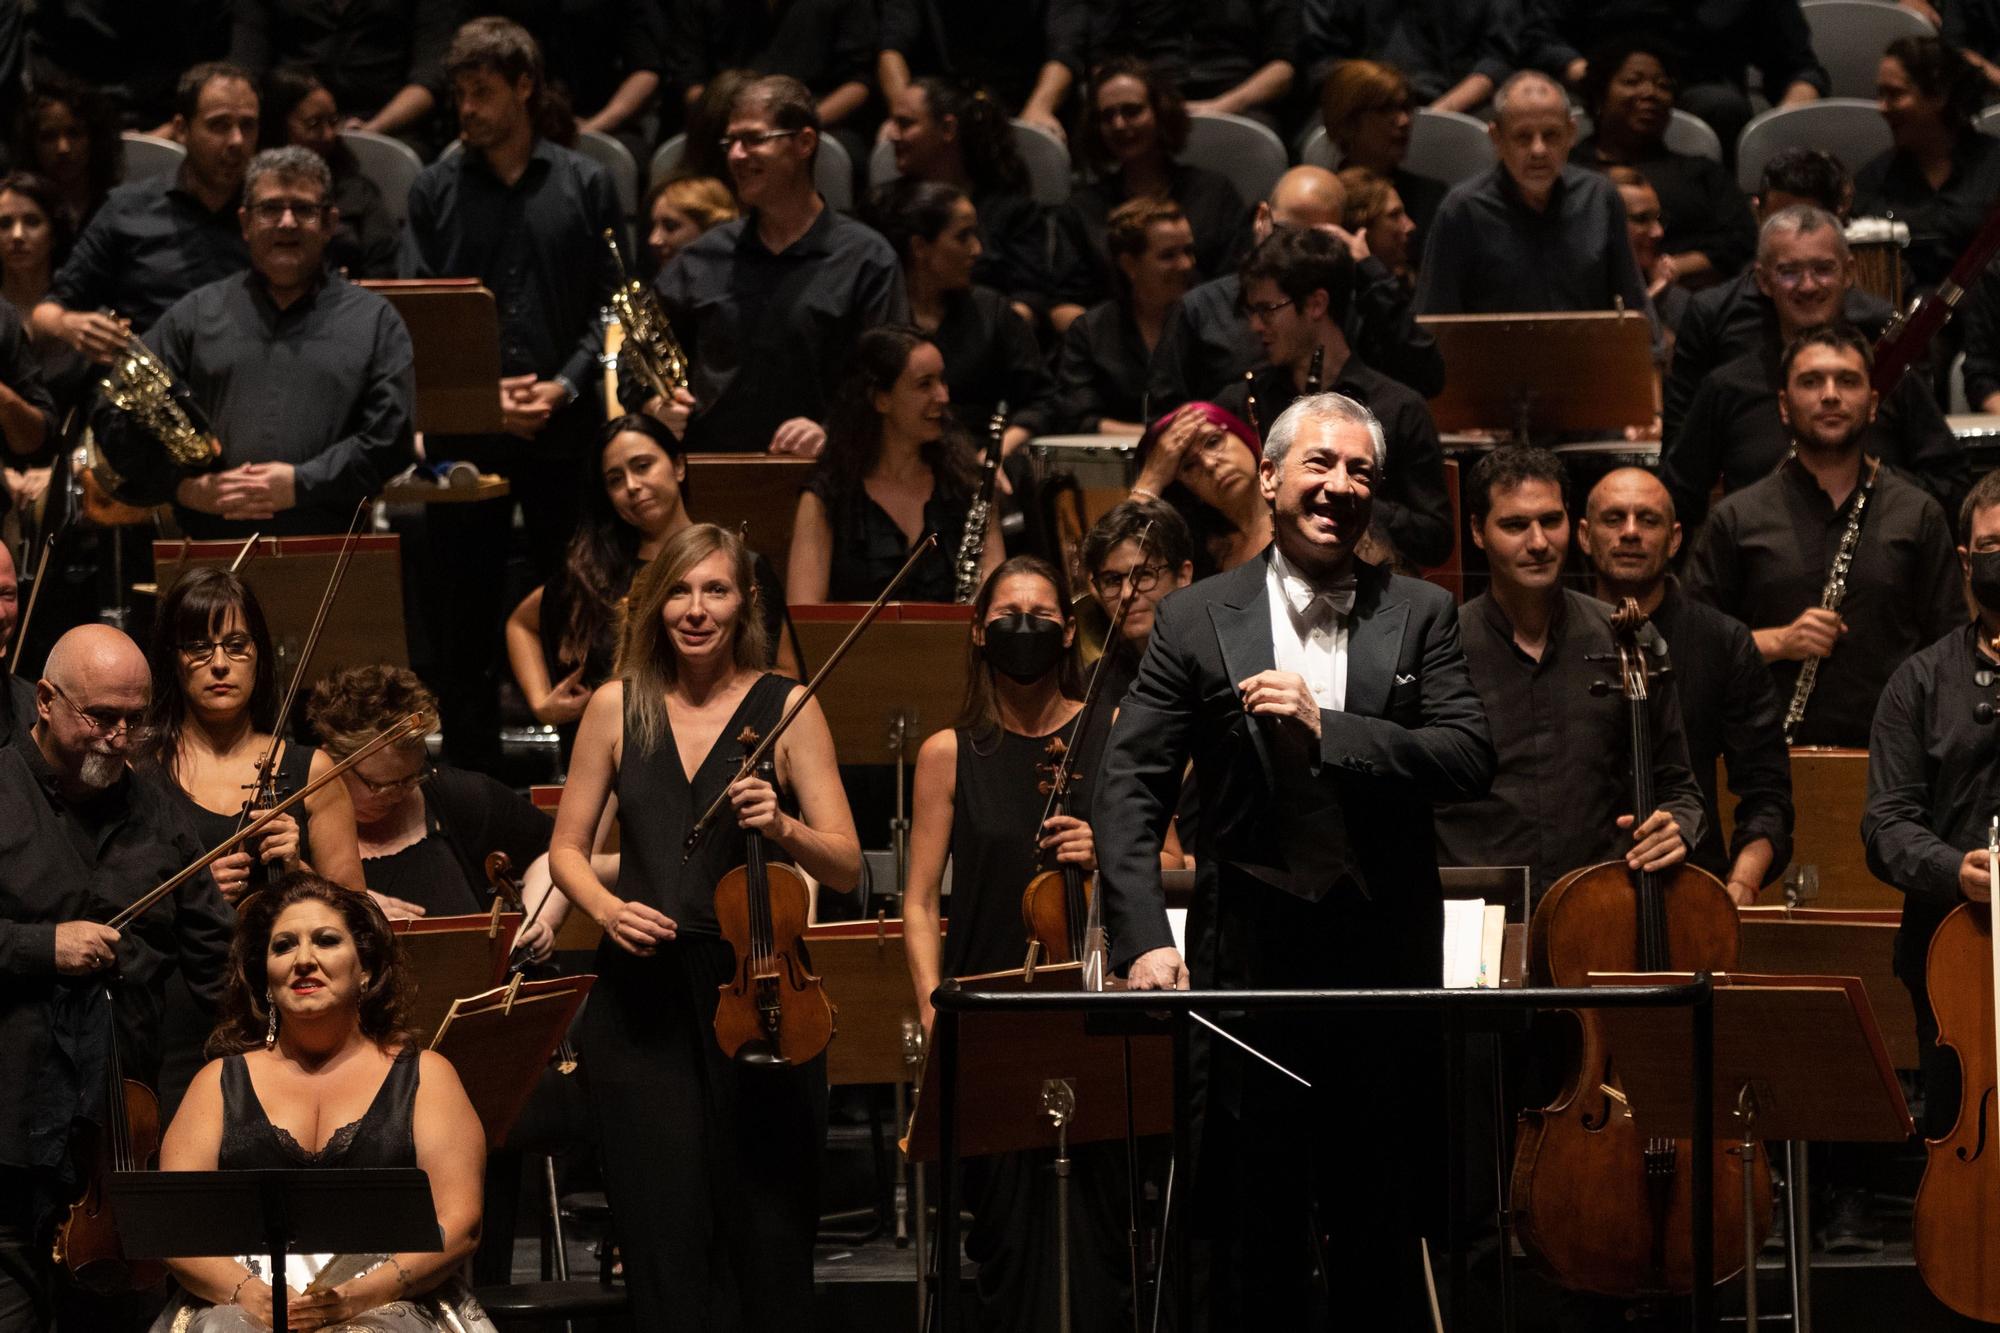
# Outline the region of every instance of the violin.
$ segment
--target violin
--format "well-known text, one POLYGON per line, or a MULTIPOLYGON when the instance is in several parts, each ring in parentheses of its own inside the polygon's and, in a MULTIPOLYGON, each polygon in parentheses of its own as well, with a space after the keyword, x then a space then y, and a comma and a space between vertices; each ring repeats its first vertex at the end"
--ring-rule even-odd
MULTIPOLYGON (((720 931, 736 952, 732 979, 721 986, 714 1026, 722 1051, 741 1064, 770 1067, 804 1064, 825 1050, 835 1031, 835 1009, 818 978, 805 965, 802 938, 808 923, 809 894, 804 878, 790 865, 768 861, 764 837, 754 829, 745 830, 746 863, 726 873, 716 885, 713 899, 720 931)), ((754 770, 759 778, 775 785, 775 766, 765 757, 754 770)), ((756 732, 747 726, 738 738, 748 749, 759 741, 756 732)))
POLYGON ((160 1260, 131 1260, 126 1257, 116 1216, 110 1206, 107 1190, 110 1173, 157 1169, 161 1135, 156 1093, 141 1082, 123 1078, 118 1051, 111 989, 103 987, 106 1021, 112 1024, 104 1125, 86 1132, 78 1145, 77 1158, 85 1184, 81 1197, 71 1205, 57 1232, 53 1248, 54 1261, 67 1269, 75 1282, 88 1291, 106 1295, 155 1287, 164 1282, 168 1270, 160 1260))
MULTIPOLYGON (((1093 954, 1088 934, 1094 879, 1074 863, 1065 862, 1035 875, 1023 893, 1021 905, 1022 917, 1029 939, 1038 944, 1046 960, 1052 963, 1083 962, 1093 954)), ((1046 752, 1051 762, 1040 767, 1052 776, 1038 785, 1042 792, 1051 796, 1054 814, 1069 815, 1069 790, 1076 780, 1073 774, 1063 777, 1070 760, 1070 747, 1060 735, 1049 739, 1046 752)))
MULTIPOLYGON (((547 902, 547 894, 555 891, 552 884, 532 915, 525 907, 520 876, 515 873, 511 858, 505 851, 495 850, 485 858, 483 868, 491 888, 508 908, 522 915, 524 925, 533 921, 547 902)), ((517 945, 510 958, 509 977, 526 976, 532 972, 553 973, 553 968, 531 962, 526 951, 517 945)), ((558 1042, 553 1059, 558 1073, 573 1074, 579 1063, 566 1031, 558 1042)))
MULTIPOLYGON (((1941 1302, 1963 1316, 1989 1323, 2000 1322, 2000 1161, 1993 1150, 2000 1089, 2000 1027, 1996 1027, 1996 977, 2000 977, 2000 953, 1994 949, 1991 903, 1965 903, 1955 908, 1939 926, 1928 949, 1927 972, 1930 1000, 1939 1027, 1937 1042, 1954 1050, 1962 1073, 1957 1121, 1943 1138, 1926 1141, 1927 1165, 1916 1197, 1912 1222, 1915 1263, 1927 1286, 1941 1302)), ((2000 820, 1988 824, 1989 889, 2000 899, 2000 820)))
MULTIPOLYGON (((1695 1282, 1690 1237, 1693 1172, 1710 1173, 1718 1283, 1742 1271, 1744 1208, 1741 1146, 1719 1141, 1711 1162, 1693 1161, 1690 1141, 1640 1135, 1618 1081, 1617 1059, 1599 1017, 1588 1012, 1567 1015, 1579 1030, 1571 1044, 1574 1062, 1554 1103, 1522 1113, 1511 1185, 1512 1211, 1526 1252, 1568 1289, 1633 1300, 1689 1294, 1695 1282), (1740 1261, 1725 1273, 1720 1261, 1733 1254, 1740 1261)), ((1633 872, 1622 859, 1569 872, 1538 903, 1530 928, 1530 963, 1536 985, 1588 986, 1592 972, 1725 972, 1736 964, 1740 944, 1736 909, 1720 880, 1685 862, 1661 872, 1633 872)), ((1640 633, 1647 617, 1630 598, 1614 614, 1620 689, 1629 716, 1633 810, 1639 822, 1655 809, 1648 695, 1649 679, 1667 668, 1650 663, 1640 633)), ((1753 1190, 1757 1236, 1767 1233, 1772 1210, 1769 1167, 1760 1157, 1753 1190)))

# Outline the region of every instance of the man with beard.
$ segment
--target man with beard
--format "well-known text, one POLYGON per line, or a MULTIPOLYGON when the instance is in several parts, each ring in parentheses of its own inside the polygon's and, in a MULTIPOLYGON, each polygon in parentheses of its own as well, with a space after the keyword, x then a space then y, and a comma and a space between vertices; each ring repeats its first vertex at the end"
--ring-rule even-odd
MULTIPOLYGON (((1685 523, 1698 527, 1718 476, 1725 491, 1733 491, 1769 474, 1784 457, 1790 444, 1787 421, 1773 406, 1784 385, 1779 366, 1786 348, 1805 330, 1838 322, 1855 279, 1853 261, 1837 218, 1816 208, 1800 206, 1778 211, 1761 227, 1755 280, 1776 314, 1753 348, 1729 360, 1702 379, 1685 416, 1663 443, 1661 474, 1685 523)), ((1969 482, 1966 459, 1921 374, 1904 374, 1869 416, 1863 446, 1869 454, 1904 471, 1945 505, 1953 504, 1969 482)))
POLYGON ((1803 662, 1818 658, 1817 683, 1791 741, 1801 745, 1865 746, 1868 721, 1888 678, 1905 659, 1955 626, 1962 615, 1949 521, 1939 503, 1921 488, 1864 451, 1864 434, 1876 411, 1869 344, 1849 328, 1819 328, 1796 337, 1782 356, 1780 413, 1795 450, 1773 473, 1725 497, 1711 515, 1688 566, 1688 592, 1749 626, 1781 699, 1790 702, 1803 662), (1822 594, 1844 535, 1871 478, 1841 602, 1836 608, 1821 608, 1822 594))
POLYGON ((1627 467, 1608 474, 1591 490, 1577 536, 1594 569, 1596 598, 1614 607, 1627 597, 1637 602, 1666 641, 1687 739, 1691 770, 1703 797, 1704 831, 1689 853, 1690 862, 1722 879, 1738 904, 1747 905, 1789 863, 1793 820, 1788 752, 1782 734, 1782 707, 1749 631, 1737 621, 1685 595, 1667 567, 1681 546, 1682 532, 1666 490, 1650 472, 1627 467), (1717 760, 1726 761, 1730 788, 1738 799, 1731 842, 1723 844, 1716 790, 1717 760))
MULTIPOLYGON (((1433 803, 1478 796, 1491 778, 1493 754, 1458 644, 1456 612, 1448 593, 1357 560, 1386 450, 1379 425, 1363 405, 1330 392, 1301 399, 1270 425, 1258 476, 1275 537, 1261 556, 1167 599, 1156 609, 1151 640, 1114 725, 1093 815, 1113 962, 1136 988, 1438 986, 1443 897, 1431 845, 1433 803), (1160 882, 1162 840, 1191 757, 1204 802, 1195 837, 1199 894, 1215 903, 1214 953, 1194 958, 1192 974, 1173 943, 1160 882)), ((1218 1243, 1212 1301, 1219 1327, 1308 1328, 1312 1234, 1331 1230, 1328 1280, 1343 1327, 1416 1328, 1424 1306, 1420 1237, 1439 1182, 1412 1178, 1409 1163, 1437 1163, 1432 1133, 1440 1062, 1435 1025, 1398 1014, 1339 1024, 1318 1014, 1234 1020, 1248 1040, 1312 1082, 1305 1092, 1215 1044, 1204 1122, 1200 1191, 1218 1201, 1203 1221, 1218 1243), (1367 1069, 1373 1095, 1353 1097, 1351 1073, 1367 1069)))
MULTIPOLYGON (((36 690, 36 723, 29 739, 0 749, 0 974, 0 1328, 9 1333, 40 1333, 53 1328, 58 1297, 50 1266, 49 1225, 80 1186, 70 1155, 80 1128, 104 1125, 112 1040, 125 1078, 155 1082, 165 982, 178 967, 200 1003, 211 1010, 221 995, 233 918, 208 874, 196 877, 119 931, 104 923, 204 850, 160 777, 129 772, 127 754, 142 741, 150 687, 149 665, 138 647, 118 629, 91 624, 71 630, 55 644, 36 690)), ((100 1313, 64 1323, 66 1327, 112 1327, 100 1313)))

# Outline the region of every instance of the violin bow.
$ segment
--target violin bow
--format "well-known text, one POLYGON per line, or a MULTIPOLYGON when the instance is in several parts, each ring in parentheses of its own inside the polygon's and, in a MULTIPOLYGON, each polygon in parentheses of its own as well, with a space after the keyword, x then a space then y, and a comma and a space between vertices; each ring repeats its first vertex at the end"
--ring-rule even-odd
POLYGON ((118 913, 106 923, 114 929, 121 930, 210 865, 259 833, 293 806, 316 792, 360 762, 389 745, 427 734, 430 720, 422 713, 413 713, 381 730, 360 748, 240 829, 118 913))
POLYGON ((43 539, 41 552, 38 558, 28 602, 17 626, 8 660, 7 676, 17 676, 23 645, 42 591, 44 578, 57 537, 56 532, 49 532, 43 539))
POLYGON ((938 539, 935 532, 929 532, 912 550, 905 563, 805 686, 803 692, 755 747, 744 758, 735 774, 702 815, 685 840, 683 858, 684 865, 728 801, 727 788, 752 773, 853 645, 879 614, 922 557, 936 547, 938 539))
POLYGON ((256 544, 261 537, 261 531, 251 533, 228 567, 228 571, 232 574, 238 573, 252 554, 256 544))

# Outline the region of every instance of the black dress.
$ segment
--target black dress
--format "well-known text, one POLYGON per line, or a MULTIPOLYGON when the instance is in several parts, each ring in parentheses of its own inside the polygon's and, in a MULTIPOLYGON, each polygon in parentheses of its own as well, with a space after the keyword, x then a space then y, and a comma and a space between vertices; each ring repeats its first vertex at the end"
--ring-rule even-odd
POLYGON ((431 916, 484 912, 490 908, 493 894, 484 872, 484 858, 493 851, 506 851, 518 875, 547 848, 552 825, 549 816, 500 782, 485 775, 441 766, 422 790, 426 833, 416 842, 385 856, 364 858, 363 869, 367 884, 374 891, 419 905, 431 916))
POLYGON ((607 938, 600 944, 594 968, 600 976, 580 1023, 578 1046, 607 1171, 606 1191, 620 1241, 635 1326, 699 1333, 712 1329, 810 1328, 813 1302, 812 1250, 818 1223, 818 1175, 826 1128, 827 1082, 824 1056, 792 1068, 751 1068, 724 1057, 712 1029, 719 988, 732 974, 733 950, 719 933, 713 909, 713 885, 745 859, 743 832, 728 818, 718 821, 684 864, 683 839, 701 813, 731 780, 744 752, 736 738, 746 724, 765 734, 776 722, 795 682, 767 673, 752 685, 689 783, 670 727, 655 750, 642 750, 633 738, 628 701, 625 746, 617 778, 622 858, 619 893, 664 912, 680 929, 649 958, 633 957, 607 938))
MULTIPOLYGON (((869 602, 879 596, 909 556, 910 544, 893 518, 868 494, 864 484, 843 492, 833 474, 823 466, 815 469, 804 488, 822 501, 833 533, 833 547, 829 563, 827 601, 869 602)), ((972 499, 934 469, 933 490, 923 509, 924 528, 937 534, 939 542, 918 564, 898 591, 899 601, 948 603, 954 601, 957 581, 954 562, 972 499)))

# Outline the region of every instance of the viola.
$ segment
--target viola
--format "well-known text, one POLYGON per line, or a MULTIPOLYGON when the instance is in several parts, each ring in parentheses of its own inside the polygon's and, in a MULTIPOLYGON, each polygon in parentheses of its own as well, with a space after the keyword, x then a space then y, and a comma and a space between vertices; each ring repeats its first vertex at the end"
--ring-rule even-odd
MULTIPOLYGON (((505 851, 495 850, 486 857, 483 868, 491 888, 509 909, 522 914, 524 924, 535 919, 547 901, 546 894, 556 892, 552 884, 533 913, 528 913, 524 903, 521 879, 515 872, 510 856, 505 851)), ((557 1073, 573 1074, 579 1063, 566 1031, 558 1042, 553 1058, 557 1073)), ((533 972, 553 974, 553 967, 533 964, 525 952, 517 948, 510 960, 509 976, 525 976, 533 972)))
POLYGON ((118 1052, 110 988, 103 988, 106 1019, 112 1026, 104 1125, 84 1135, 78 1145, 77 1158, 85 1184, 81 1197, 71 1205, 54 1241, 54 1258, 82 1288, 102 1295, 155 1287, 166 1279, 166 1266, 159 1260, 131 1260, 126 1257, 116 1217, 110 1206, 107 1190, 110 1173, 157 1169, 161 1134, 158 1103, 154 1092, 143 1083, 123 1078, 118 1052))
MULTIPOLYGON (((1092 953, 1088 932, 1094 879, 1072 862, 1036 874, 1023 893, 1021 911, 1028 938, 1039 945, 1045 959, 1053 964, 1085 961, 1092 953)), ((1053 775, 1039 785, 1045 794, 1054 793, 1053 813, 1069 814, 1068 787, 1074 783, 1073 775, 1066 780, 1063 775, 1071 749, 1060 735, 1050 739, 1046 749, 1051 763, 1042 767, 1053 775)))
MULTIPOLYGON (((1738 1256, 1736 1267, 1715 1273, 1718 1283, 1741 1271, 1744 1207, 1740 1144, 1718 1141, 1711 1162, 1695 1161, 1689 1140, 1654 1138, 1639 1134, 1618 1080, 1617 1059, 1600 1019, 1588 1012, 1564 1015, 1577 1029, 1570 1044, 1575 1057, 1556 1101, 1522 1113, 1511 1183, 1511 1205, 1519 1238, 1530 1255, 1568 1289, 1634 1300, 1690 1294, 1695 1281, 1690 1236, 1693 1172, 1710 1173, 1716 1259, 1738 1256)), ((1621 860, 1572 871, 1553 884, 1537 907, 1530 928, 1530 964, 1536 985, 1588 986, 1592 972, 1725 972, 1736 964, 1740 946, 1736 908, 1720 880, 1685 862, 1663 872, 1634 872, 1621 860)), ((1658 673, 1639 634, 1647 618, 1628 598, 1614 615, 1621 692, 1627 707, 1632 759, 1632 808, 1640 821, 1656 808, 1648 705, 1650 677, 1658 673)), ((1758 1238, 1768 1231, 1772 1209, 1769 1169, 1760 1154, 1753 1190, 1758 1238)))
MULTIPOLYGON (((768 860, 764 838, 755 830, 745 830, 746 862, 719 879, 713 897, 719 928, 736 953, 732 978, 721 986, 714 1025, 722 1051, 743 1065, 789 1066, 808 1062, 825 1050, 835 1031, 835 1009, 820 981, 807 967, 802 938, 808 923, 809 895, 805 880, 792 866, 768 860)), ((775 766, 765 757, 754 770, 760 778, 775 785, 775 766)), ((757 745, 757 733, 747 726, 738 738, 747 748, 757 745)))

